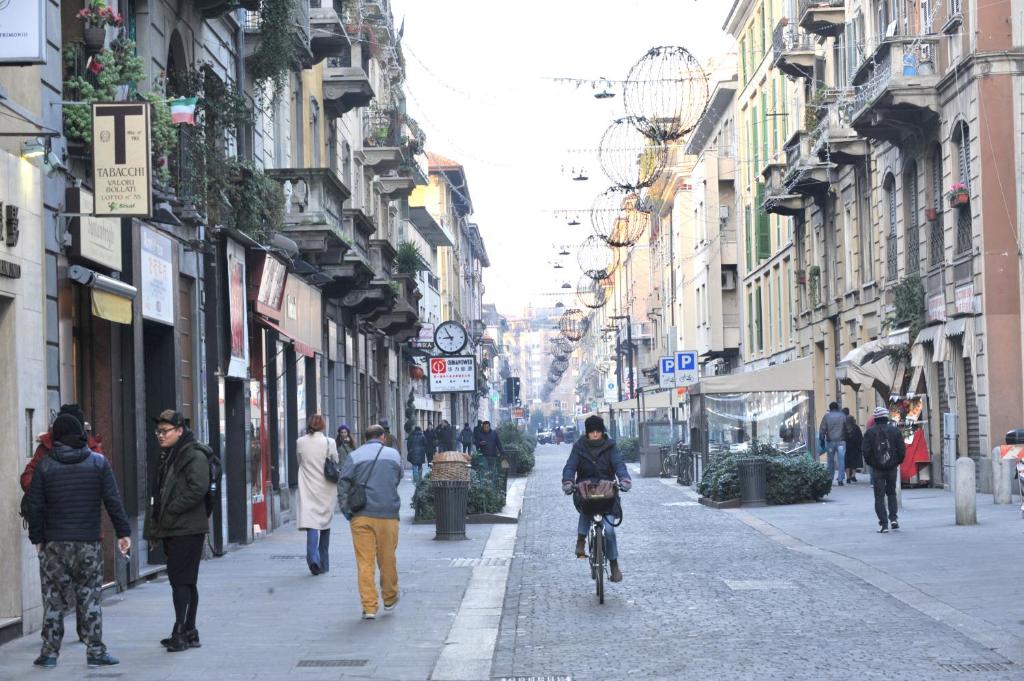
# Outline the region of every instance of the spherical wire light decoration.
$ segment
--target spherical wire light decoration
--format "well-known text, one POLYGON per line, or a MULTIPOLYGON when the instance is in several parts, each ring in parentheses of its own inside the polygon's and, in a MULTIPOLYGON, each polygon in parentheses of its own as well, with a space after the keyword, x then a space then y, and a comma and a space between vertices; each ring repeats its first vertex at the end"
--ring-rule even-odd
POLYGON ((578 262, 584 274, 590 278, 599 280, 608 278, 613 274, 619 263, 619 252, 617 248, 609 246, 605 241, 596 235, 591 235, 584 240, 578 249, 578 262))
POLYGON ((668 164, 668 149, 663 142, 649 138, 642 131, 647 125, 644 121, 629 117, 614 120, 603 134, 598 151, 599 161, 603 171, 613 185, 628 190, 636 190, 651 186, 668 164))
POLYGON ((561 360, 555 359, 551 365, 551 369, 558 372, 559 374, 563 374, 568 369, 569 365, 569 360, 561 360))
POLYGON ((559 327, 562 334, 566 339, 574 343, 580 341, 586 333, 588 326, 586 317, 583 311, 577 308, 573 308, 565 311, 559 321, 559 327))
POLYGON ((709 99, 709 86, 706 72, 694 56, 685 48, 677 46, 661 46, 652 48, 631 68, 623 87, 625 111, 631 117, 641 133, 652 140, 663 142, 678 140, 693 130, 706 110, 709 99))
POLYGON ((611 246, 618 247, 632 246, 638 242, 651 226, 651 211, 649 205, 637 193, 613 186, 597 196, 591 210, 591 222, 594 233, 611 246))
POLYGON ((607 302, 607 294, 606 289, 601 280, 596 280, 585 275, 579 281, 576 291, 578 299, 583 306, 590 309, 599 309, 607 302))

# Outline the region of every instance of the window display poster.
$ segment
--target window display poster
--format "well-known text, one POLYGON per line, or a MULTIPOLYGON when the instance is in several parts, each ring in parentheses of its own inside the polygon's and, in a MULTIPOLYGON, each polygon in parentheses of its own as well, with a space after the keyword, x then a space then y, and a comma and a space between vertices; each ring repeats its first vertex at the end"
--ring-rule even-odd
POLYGON ((172 325, 174 324, 174 282, 172 240, 147 227, 140 227, 141 253, 142 314, 144 318, 172 325))
POLYGON ((245 260, 244 247, 233 241, 227 240, 227 274, 228 278, 230 358, 227 375, 238 378, 245 378, 248 373, 248 339, 246 331, 245 260))
POLYGON ((285 285, 286 273, 285 264, 268 254, 265 258, 257 300, 257 311, 274 319, 279 319, 285 285))

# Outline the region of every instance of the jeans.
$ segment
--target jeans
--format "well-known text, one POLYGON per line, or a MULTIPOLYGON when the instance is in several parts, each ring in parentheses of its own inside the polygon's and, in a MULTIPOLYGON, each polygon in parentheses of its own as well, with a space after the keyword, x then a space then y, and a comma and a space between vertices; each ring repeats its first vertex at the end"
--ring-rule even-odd
POLYGON ((897 521, 898 503, 897 499, 896 488, 899 472, 899 467, 889 470, 871 469, 871 480, 874 492, 875 510, 880 526, 887 527, 889 521, 897 521), (886 497, 888 501, 888 521, 886 516, 886 497))
POLYGON ((314 565, 318 567, 320 572, 329 572, 329 556, 330 528, 322 530, 312 529, 307 529, 307 563, 311 570, 314 565))
POLYGON ((845 455, 846 445, 845 441, 840 441, 836 442, 830 441, 826 443, 826 448, 828 460, 828 470, 830 478, 835 471, 837 481, 845 481, 845 455))
MULTIPOLYGON (((611 524, 608 516, 605 516, 604 523, 605 549, 605 555, 608 560, 617 560, 618 556, 617 541, 614 527, 611 524)), ((577 532, 579 536, 588 536, 591 521, 589 516, 580 512, 579 516, 577 532)))
POLYGON ((419 485, 418 484, 422 478, 422 464, 415 464, 411 466, 412 468, 412 478, 415 485, 419 485))
POLYGON ((399 537, 399 520, 356 516, 351 520, 350 525, 356 561, 358 586, 363 613, 377 613, 379 598, 383 598, 384 605, 391 605, 398 599, 399 589, 396 554, 399 537), (380 597, 375 582, 375 573, 378 567, 380 572, 380 597))

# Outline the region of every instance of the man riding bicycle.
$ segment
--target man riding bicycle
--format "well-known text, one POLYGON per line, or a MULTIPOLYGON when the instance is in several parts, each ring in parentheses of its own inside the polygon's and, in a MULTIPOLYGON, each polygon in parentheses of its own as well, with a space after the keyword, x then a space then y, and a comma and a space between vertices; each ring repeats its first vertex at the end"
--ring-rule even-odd
MULTIPOLYGON (((562 491, 570 495, 575 489, 576 483, 585 481, 594 482, 601 480, 617 480, 621 491, 628 491, 632 483, 623 458, 615 442, 607 436, 604 421, 600 416, 592 415, 585 420, 585 433, 574 444, 562 474, 562 491)), ((618 562, 618 553, 615 531, 610 519, 618 516, 606 515, 604 521, 604 532, 607 558, 610 562, 611 582, 621 582, 622 575, 618 562)), ((575 553, 578 558, 586 557, 585 544, 590 525, 589 516, 579 513, 575 553)))

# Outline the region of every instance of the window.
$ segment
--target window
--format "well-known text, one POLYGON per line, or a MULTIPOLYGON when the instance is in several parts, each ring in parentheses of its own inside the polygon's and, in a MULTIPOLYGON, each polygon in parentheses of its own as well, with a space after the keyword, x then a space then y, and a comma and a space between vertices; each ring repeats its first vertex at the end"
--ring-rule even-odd
POLYGON ((758 352, 763 352, 764 346, 762 308, 762 294, 760 284, 755 291, 755 332, 758 352))
POLYGON ((857 205, 857 215, 861 278, 862 282, 866 283, 874 280, 874 265, 871 227, 870 186, 866 170, 862 168, 858 168, 855 175, 855 183, 858 200, 857 205))
POLYGON ((767 259, 771 257, 770 215, 763 208, 764 197, 763 195, 764 185, 759 182, 756 186, 756 239, 757 243, 756 258, 758 261, 767 259))
POLYGON ((886 178, 883 184, 883 188, 885 195, 887 218, 887 231, 886 246, 887 268, 886 274, 888 282, 893 283, 897 281, 898 277, 897 248, 897 216, 895 178, 890 174, 886 178))
POLYGON ((919 222, 918 167, 916 161, 912 161, 905 172, 903 180, 905 225, 905 252, 906 258, 905 271, 906 275, 919 273, 920 257, 920 233, 919 222))
POLYGON ((750 139, 752 147, 750 156, 754 162, 752 169, 754 176, 760 173, 762 169, 762 163, 759 154, 760 147, 759 142, 759 133, 758 128, 760 121, 757 108, 754 107, 750 121, 751 133, 750 139))
POLYGON ((770 157, 769 152, 768 127, 767 123, 768 117, 768 112, 767 107, 768 97, 766 92, 762 92, 760 97, 761 113, 760 125, 761 123, 762 157, 766 163, 770 157))
MULTIPOLYGON (((969 195, 971 186, 970 139, 970 132, 968 126, 962 122, 956 126, 953 136, 953 141, 957 162, 958 181, 965 185, 969 195)), ((956 219, 956 255, 967 253, 971 250, 973 234, 972 215, 970 203, 954 207, 956 219)))
POLYGON ((749 75, 747 56, 746 37, 742 37, 740 41, 741 68, 740 75, 740 82, 745 84, 749 75))
POLYGON ((745 241, 746 265, 747 273, 753 269, 753 256, 752 219, 752 212, 750 206, 745 206, 745 241))
POLYGON ((943 173, 942 164, 942 147, 937 144, 933 147, 931 164, 932 178, 932 205, 936 212, 935 218, 930 221, 929 232, 929 261, 932 266, 938 265, 944 261, 944 236, 943 223, 941 217, 943 191, 942 182, 943 173))

